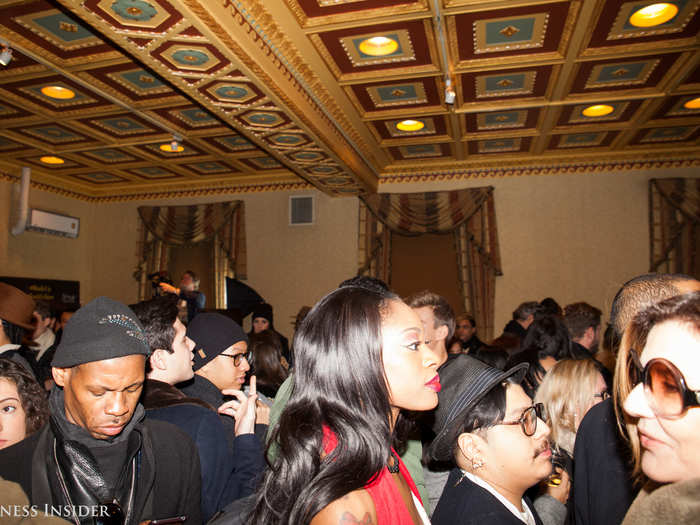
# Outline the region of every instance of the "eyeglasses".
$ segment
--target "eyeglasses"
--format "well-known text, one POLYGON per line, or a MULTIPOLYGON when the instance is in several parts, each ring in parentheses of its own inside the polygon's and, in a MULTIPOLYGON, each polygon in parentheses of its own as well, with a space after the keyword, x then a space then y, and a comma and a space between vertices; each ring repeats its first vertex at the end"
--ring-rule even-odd
POLYGON ((544 407, 542 403, 538 403, 526 409, 525 409, 520 418, 516 421, 505 422, 505 421, 499 423, 496 425, 520 425, 524 434, 529 437, 535 434, 537 427, 537 419, 543 419, 544 415, 544 407))
POLYGON ((661 358, 651 359, 643 368, 636 352, 630 348, 628 364, 630 383, 633 387, 643 382, 645 395, 654 413, 659 416, 682 416, 688 408, 700 406, 700 391, 694 391, 689 389, 681 372, 668 360, 661 358))
POLYGON ((249 351, 248 353, 241 353, 233 355, 227 354, 219 354, 219 355, 233 359, 234 366, 239 366, 242 358, 245 358, 248 363, 250 363, 250 359, 251 355, 249 351))
POLYGON ((606 390, 603 391, 598 393, 594 393, 592 397, 597 398, 602 401, 606 400, 610 398, 610 393, 606 390))

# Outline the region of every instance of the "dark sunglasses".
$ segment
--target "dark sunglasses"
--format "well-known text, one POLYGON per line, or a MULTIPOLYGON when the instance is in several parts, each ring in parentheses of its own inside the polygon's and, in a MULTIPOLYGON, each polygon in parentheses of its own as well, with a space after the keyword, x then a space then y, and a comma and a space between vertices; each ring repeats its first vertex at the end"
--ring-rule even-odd
POLYGON ((251 355, 249 351, 248 353, 243 353, 234 355, 224 354, 219 354, 219 355, 233 359, 234 366, 239 366, 242 358, 245 358, 248 363, 250 363, 250 359, 251 355))
POLYGON ((542 403, 538 403, 526 409, 525 409, 520 418, 515 421, 506 422, 504 421, 497 424, 498 425, 520 425, 524 434, 529 437, 535 434, 537 427, 537 419, 544 419, 544 407, 542 403))
POLYGON ((700 391, 694 391, 689 389, 681 372, 668 360, 661 358, 651 359, 643 368, 636 352, 630 348, 628 364, 630 384, 633 388, 640 383, 643 383, 645 395, 654 413, 660 416, 682 416, 688 408, 700 406, 700 391))

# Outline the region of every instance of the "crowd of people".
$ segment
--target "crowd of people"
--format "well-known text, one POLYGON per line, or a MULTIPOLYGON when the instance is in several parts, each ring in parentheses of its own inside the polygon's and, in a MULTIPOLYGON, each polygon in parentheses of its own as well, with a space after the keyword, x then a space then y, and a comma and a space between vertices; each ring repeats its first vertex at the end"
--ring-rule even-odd
POLYGON ((501 334, 492 339, 477 335, 479 324, 469 312, 456 315, 444 297, 427 290, 402 299, 379 279, 359 276, 344 281, 314 305, 299 311, 291 344, 273 326, 273 308, 265 302, 253 306, 249 333, 229 314, 205 310, 194 272, 187 272, 179 286, 159 283, 156 297, 130 306, 100 296, 58 321, 48 305, 7 284, 0 282, 0 521, 119 525, 184 523, 222 525, 466 525, 499 524, 556 525, 697 524, 700 505, 700 281, 685 275, 645 274, 624 283, 613 299, 607 328, 602 327, 602 310, 582 301, 561 307, 553 297, 520 303, 501 334))

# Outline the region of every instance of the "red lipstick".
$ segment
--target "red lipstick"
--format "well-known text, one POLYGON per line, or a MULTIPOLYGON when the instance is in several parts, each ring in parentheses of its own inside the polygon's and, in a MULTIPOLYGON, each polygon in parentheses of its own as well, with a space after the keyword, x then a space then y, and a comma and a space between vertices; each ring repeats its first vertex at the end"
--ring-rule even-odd
POLYGON ((426 384, 427 387, 433 390, 437 393, 441 391, 441 386, 438 373, 429 381, 426 384))

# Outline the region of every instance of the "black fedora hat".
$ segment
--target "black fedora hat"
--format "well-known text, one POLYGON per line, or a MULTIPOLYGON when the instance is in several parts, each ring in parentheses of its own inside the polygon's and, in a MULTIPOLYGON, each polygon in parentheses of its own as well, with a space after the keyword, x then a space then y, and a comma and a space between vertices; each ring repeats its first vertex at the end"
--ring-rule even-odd
POLYGON ((522 363, 506 371, 492 367, 468 355, 460 355, 440 374, 443 387, 438 396, 439 400, 435 415, 435 423, 433 429, 437 435, 430 446, 430 454, 436 461, 448 461, 452 459, 452 451, 456 437, 460 430, 462 422, 468 411, 472 408, 494 387, 506 379, 513 377, 517 383, 521 381, 528 367, 528 363, 522 363))

